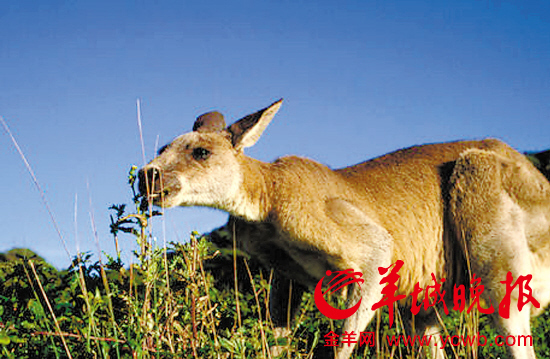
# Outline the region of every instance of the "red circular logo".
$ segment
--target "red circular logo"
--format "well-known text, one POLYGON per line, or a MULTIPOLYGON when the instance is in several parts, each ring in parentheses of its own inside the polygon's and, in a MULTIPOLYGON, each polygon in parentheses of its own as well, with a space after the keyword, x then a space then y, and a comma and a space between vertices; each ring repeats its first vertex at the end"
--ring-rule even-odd
POLYGON ((334 308, 325 300, 324 295, 329 291, 333 293, 345 287, 354 283, 363 283, 362 274, 361 272, 356 272, 352 269, 347 269, 343 271, 335 271, 334 273, 329 270, 325 274, 330 277, 335 274, 334 278, 331 279, 328 284, 330 286, 324 293, 322 289, 324 277, 317 283, 314 294, 314 300, 319 311, 327 317, 336 320, 345 319, 351 316, 359 309, 362 299, 362 297, 352 308, 342 309, 334 308))

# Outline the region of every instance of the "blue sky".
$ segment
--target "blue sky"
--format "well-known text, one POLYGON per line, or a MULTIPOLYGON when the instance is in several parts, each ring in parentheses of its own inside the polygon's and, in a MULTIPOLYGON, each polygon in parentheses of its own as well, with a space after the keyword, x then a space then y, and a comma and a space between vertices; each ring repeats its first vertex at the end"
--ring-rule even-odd
MULTIPOLYGON (((125 182, 130 165, 143 165, 136 115, 136 99, 141 98, 146 156, 151 159, 156 147, 191 129, 195 117, 214 108, 224 113, 228 123, 284 97, 285 104, 258 144, 246 153, 265 162, 290 153, 306 156, 337 168, 414 144, 495 136, 524 151, 550 148, 550 4, 545 1, 244 1, 189 2, 183 1, 0 1, 0 114, 7 122, 36 173, 71 252, 97 250, 96 241, 89 219, 93 213, 101 251, 114 252, 109 230, 109 205, 130 202, 130 191, 125 182)), ((0 252, 15 247, 30 247, 61 268, 70 263, 29 175, 6 133, 0 128, 0 160, 2 164, 0 220, 0 252)), ((210 209, 177 208, 168 211, 164 219, 155 222, 157 239, 186 241, 191 230, 207 231, 224 223, 227 215, 210 209)), ((120 242, 128 263, 133 246, 131 237, 123 237, 120 242)))

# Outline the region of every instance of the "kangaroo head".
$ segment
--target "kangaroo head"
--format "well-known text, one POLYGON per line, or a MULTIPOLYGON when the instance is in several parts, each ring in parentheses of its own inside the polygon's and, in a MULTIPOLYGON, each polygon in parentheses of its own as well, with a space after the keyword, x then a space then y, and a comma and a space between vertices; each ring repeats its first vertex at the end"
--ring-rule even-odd
POLYGON ((193 127, 193 131, 179 136, 169 144, 160 149, 158 156, 139 171, 139 189, 142 196, 149 202, 162 207, 185 206, 209 206, 225 209, 238 199, 243 180, 242 164, 244 159, 243 149, 254 145, 282 104, 282 99, 268 107, 245 117, 226 128, 223 116, 217 112, 206 113, 198 117, 193 127))

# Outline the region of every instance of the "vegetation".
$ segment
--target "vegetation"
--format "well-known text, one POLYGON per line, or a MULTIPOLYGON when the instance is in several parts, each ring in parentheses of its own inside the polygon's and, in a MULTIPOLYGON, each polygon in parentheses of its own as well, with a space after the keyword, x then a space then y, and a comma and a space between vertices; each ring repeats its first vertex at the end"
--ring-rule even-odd
MULTIPOLYGON (((206 237, 193 232, 188 243, 170 242, 165 249, 154 245, 147 225, 150 218, 159 213, 141 210, 135 190, 135 167, 130 171, 129 182, 135 197, 131 212, 126 205, 113 206, 111 232, 118 242, 119 236, 133 238, 140 249, 134 253, 137 264, 125 266, 119 257, 108 257, 105 263, 88 253, 77 254, 69 268, 59 271, 29 250, 19 249, 0 255, 0 357, 21 359, 30 358, 270 358, 269 347, 275 344, 267 307, 271 273, 233 247, 230 233, 215 231, 216 242, 229 244, 216 246, 206 237)), ((288 343, 277 343, 284 346, 283 358, 308 358, 321 356, 332 349, 324 346, 327 333, 337 330, 341 323, 328 320, 315 308, 312 295, 305 294, 288 343)), ((366 331, 376 332, 379 344, 373 347, 363 346, 356 350, 356 357, 397 358, 415 358, 419 353, 404 345, 390 346, 384 338, 404 332, 397 312, 397 324, 389 329, 386 311, 378 316, 366 331)), ((484 316, 453 313, 442 319, 448 335, 477 334, 478 329, 491 343, 497 335, 484 316)), ((478 348, 461 345, 455 347, 448 344, 446 350, 449 358, 505 358, 504 348, 486 345, 478 348)), ((533 321, 533 343, 540 358, 550 358, 550 311, 533 321)))

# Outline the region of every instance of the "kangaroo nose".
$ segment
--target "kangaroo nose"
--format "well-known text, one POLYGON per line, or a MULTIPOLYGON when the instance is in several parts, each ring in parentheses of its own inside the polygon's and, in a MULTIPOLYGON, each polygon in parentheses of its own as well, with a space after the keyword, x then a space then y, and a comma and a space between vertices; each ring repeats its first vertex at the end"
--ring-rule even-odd
POLYGON ((160 171, 153 167, 141 169, 138 173, 138 177, 139 181, 138 186, 139 191, 142 196, 152 195, 154 190, 159 190, 159 188, 154 188, 154 184, 158 182, 160 178, 160 171))

